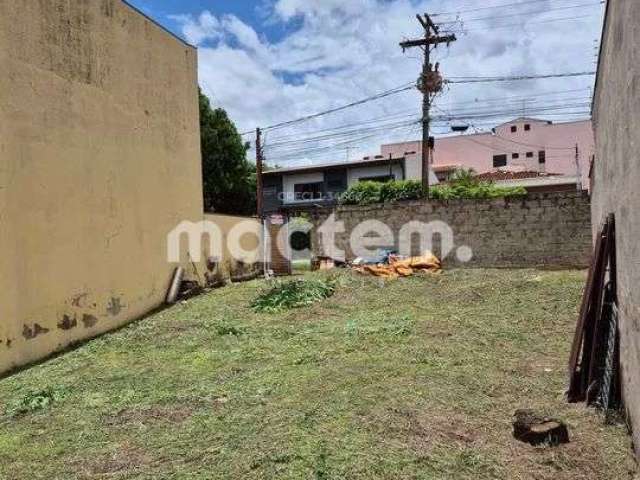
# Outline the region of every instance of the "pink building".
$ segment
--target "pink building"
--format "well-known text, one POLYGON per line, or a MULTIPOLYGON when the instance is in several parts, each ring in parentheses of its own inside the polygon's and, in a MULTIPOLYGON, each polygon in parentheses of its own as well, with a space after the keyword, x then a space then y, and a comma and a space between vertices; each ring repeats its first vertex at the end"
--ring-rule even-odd
MULTIPOLYGON (((490 133, 466 134, 436 138, 432 162, 434 172, 441 178, 457 168, 473 169, 479 174, 501 171, 524 172, 534 172, 551 174, 555 177, 572 177, 586 190, 589 184, 588 179, 590 163, 594 150, 594 140, 591 120, 557 123, 531 118, 522 117, 495 127, 490 133)), ((421 179, 421 141, 415 141, 385 145, 381 147, 381 155, 386 158, 391 154, 394 158, 404 156, 406 160, 406 178, 421 179)))

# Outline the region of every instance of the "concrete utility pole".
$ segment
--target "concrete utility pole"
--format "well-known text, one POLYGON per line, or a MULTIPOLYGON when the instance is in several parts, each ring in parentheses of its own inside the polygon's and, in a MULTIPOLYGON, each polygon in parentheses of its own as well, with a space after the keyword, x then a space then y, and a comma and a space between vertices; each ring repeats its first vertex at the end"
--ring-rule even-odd
POLYGON ((256 132, 256 173, 257 195, 257 214, 259 218, 262 218, 263 214, 263 156, 261 138, 261 129, 257 127, 256 132))
POLYGON ((422 123, 423 127, 422 146, 422 182, 428 197, 429 193, 430 139, 429 128, 430 130, 430 117, 431 95, 437 93, 442 87, 442 78, 439 73, 437 64, 434 72, 430 59, 431 47, 443 43, 449 44, 457 40, 456 36, 452 34, 448 35, 440 36, 439 32, 439 28, 431 19, 429 15, 425 13, 424 17, 418 14, 416 17, 424 29, 424 38, 420 39, 404 41, 399 44, 403 50, 416 47, 422 47, 424 52, 424 59, 422 72, 418 84, 418 88, 423 94, 423 99, 422 106, 423 114, 422 123))

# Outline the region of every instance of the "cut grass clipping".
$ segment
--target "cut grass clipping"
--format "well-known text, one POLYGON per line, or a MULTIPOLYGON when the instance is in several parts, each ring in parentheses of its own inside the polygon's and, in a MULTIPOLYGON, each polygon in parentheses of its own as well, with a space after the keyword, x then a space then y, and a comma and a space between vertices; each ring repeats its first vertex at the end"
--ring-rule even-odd
POLYGON ((52 404, 60 400, 64 397, 64 388, 60 387, 48 387, 42 390, 29 392, 18 402, 9 409, 8 413, 13 416, 25 415, 26 414, 49 408, 52 404))
POLYGON ((294 308, 304 307, 332 296, 335 291, 337 281, 332 278, 327 279, 318 279, 278 281, 269 289, 259 294, 257 298, 253 300, 251 305, 254 310, 258 312, 275 313, 294 308))

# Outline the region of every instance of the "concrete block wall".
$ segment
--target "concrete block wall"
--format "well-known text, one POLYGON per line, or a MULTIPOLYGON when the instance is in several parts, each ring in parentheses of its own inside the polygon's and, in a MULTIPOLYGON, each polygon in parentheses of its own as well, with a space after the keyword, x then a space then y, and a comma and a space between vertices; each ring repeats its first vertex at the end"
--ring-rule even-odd
MULTIPOLYGON (((317 256, 331 256, 328 246, 322 244, 322 237, 318 229, 331 214, 335 214, 335 221, 344 222, 344 232, 336 234, 336 246, 345 252, 347 260, 351 260, 356 256, 350 241, 351 232, 359 224, 368 220, 378 220, 390 227, 392 235, 387 238, 379 238, 379 247, 399 248, 401 228, 409 221, 429 222, 438 221, 446 223, 453 230, 454 250, 443 260, 450 266, 487 267, 569 267, 586 268, 589 264, 592 250, 589 197, 585 194, 576 192, 530 194, 525 197, 486 200, 414 201, 364 206, 341 206, 334 209, 316 210, 312 216, 314 227, 312 237, 313 253, 317 256), (460 262, 456 255, 457 249, 462 246, 471 248, 473 255, 470 262, 460 262)), ((435 255, 442 256, 442 245, 437 234, 434 239, 433 248, 435 255)), ((420 244, 416 237, 411 244, 411 254, 420 254, 420 244)))
POLYGON ((608 214, 614 214, 616 225, 617 282, 621 344, 620 348, 624 399, 629 419, 633 428, 636 453, 640 453, 640 230, 640 78, 640 2, 626 0, 608 1, 594 101, 593 115, 596 149, 591 178, 593 205, 592 218, 594 235, 602 226, 608 214))

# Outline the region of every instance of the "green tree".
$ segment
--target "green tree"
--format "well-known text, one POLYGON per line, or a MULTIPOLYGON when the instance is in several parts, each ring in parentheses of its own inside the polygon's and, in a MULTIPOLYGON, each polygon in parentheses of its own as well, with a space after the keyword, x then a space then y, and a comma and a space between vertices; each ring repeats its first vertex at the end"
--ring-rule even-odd
POLYGON ((247 161, 248 142, 243 142, 234 124, 229 118, 225 110, 220 108, 212 109, 210 101, 201 91, 199 95, 202 161, 204 207, 207 212, 248 215, 255 214, 256 210, 256 169, 254 165, 247 161))

